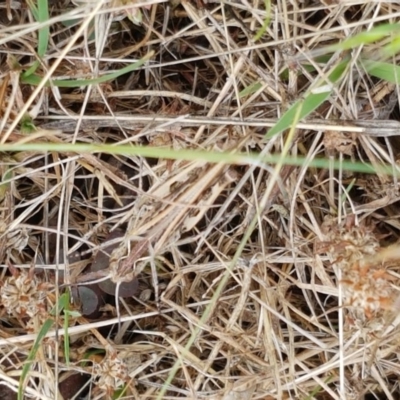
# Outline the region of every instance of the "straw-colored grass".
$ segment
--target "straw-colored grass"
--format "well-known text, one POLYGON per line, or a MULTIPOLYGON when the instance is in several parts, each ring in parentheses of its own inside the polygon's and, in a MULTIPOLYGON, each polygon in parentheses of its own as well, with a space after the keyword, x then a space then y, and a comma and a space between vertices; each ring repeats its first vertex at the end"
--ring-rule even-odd
POLYGON ((0 291, 0 399, 28 398, 41 399, 207 399, 211 400, 278 399, 399 399, 399 281, 398 160, 399 156, 398 43, 400 5, 387 1, 264 1, 158 0, 136 1, 10 0, 0 5, 0 138, 1 200, 0 248, 2 276, 0 291), (67 305, 68 292, 74 301, 67 305))

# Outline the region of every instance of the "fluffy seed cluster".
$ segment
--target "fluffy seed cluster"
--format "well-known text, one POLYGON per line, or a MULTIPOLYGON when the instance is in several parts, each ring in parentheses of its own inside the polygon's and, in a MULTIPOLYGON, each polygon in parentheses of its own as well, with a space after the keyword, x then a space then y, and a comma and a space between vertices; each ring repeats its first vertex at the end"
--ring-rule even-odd
POLYGON ((353 219, 350 218, 341 225, 335 225, 333 221, 327 221, 324 223, 323 230, 327 241, 320 244, 320 249, 329 254, 335 259, 334 264, 341 269, 342 277, 342 283, 344 290, 344 303, 359 314, 360 310, 368 320, 384 311, 392 309, 395 296, 394 290, 392 286, 392 279, 383 266, 369 261, 380 250, 378 241, 372 230, 366 226, 356 226, 353 219))
POLYGON ((29 322, 35 317, 39 317, 39 321, 48 317, 48 304, 47 297, 52 288, 46 283, 41 281, 33 272, 33 270, 28 271, 22 270, 18 270, 13 267, 11 270, 12 274, 3 281, 0 287, 0 304, 3 306, 6 313, 15 317, 20 321, 26 318, 29 326, 29 322))
POLYGON ((121 387, 129 380, 128 369, 126 365, 118 356, 115 350, 109 346, 106 356, 101 363, 96 363, 94 366, 94 373, 97 378, 97 387, 108 395, 112 395, 116 389, 121 387))

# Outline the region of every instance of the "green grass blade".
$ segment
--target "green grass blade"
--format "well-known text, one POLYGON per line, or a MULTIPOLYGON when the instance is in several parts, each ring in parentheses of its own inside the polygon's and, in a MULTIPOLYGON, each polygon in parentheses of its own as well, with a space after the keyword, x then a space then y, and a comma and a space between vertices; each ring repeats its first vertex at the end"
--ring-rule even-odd
POLYGON ((342 194, 340 200, 340 204, 341 206, 344 205, 348 197, 350 197, 350 192, 353 188, 357 180, 355 177, 345 189, 345 193, 342 194))
POLYGON ((70 354, 69 349, 70 348, 69 343, 68 329, 69 325, 69 319, 70 313, 69 309, 70 301, 70 295, 69 291, 67 291, 61 295, 57 303, 58 305, 51 310, 50 314, 54 316, 58 314, 59 316, 63 310, 64 312, 64 321, 63 325, 65 334, 64 335, 64 352, 66 363, 66 365, 69 365, 70 354))
POLYGON ((396 35, 396 37, 391 38, 390 42, 383 47, 381 51, 382 51, 382 56, 380 57, 381 61, 387 59, 396 55, 400 52, 400 37, 396 35))
POLYGON ((394 23, 392 24, 382 24, 369 30, 369 31, 362 32, 345 40, 340 43, 331 46, 327 46, 325 49, 326 52, 337 51, 349 50, 358 47, 362 45, 373 43, 382 39, 392 34, 400 34, 400 23, 394 23))
MULTIPOLYGON (((286 112, 274 126, 267 132, 266 138, 269 139, 287 129, 292 125, 299 108, 301 108, 299 116, 299 120, 303 119, 315 110, 325 101, 329 98, 333 90, 328 88, 328 90, 321 93, 311 93, 307 94, 304 100, 299 100, 293 105, 286 112)), ((341 78, 348 64, 348 60, 346 60, 337 65, 329 76, 329 83, 335 83, 341 78)), ((313 90, 318 90, 318 88, 322 88, 327 83, 323 81, 313 90)))
POLYGON ((27 4, 29 7, 30 11, 31 11, 33 16, 36 21, 39 21, 39 13, 38 8, 35 3, 31 0, 27 0, 27 4))
MULTIPOLYGON (((141 66, 151 58, 154 53, 153 50, 145 56, 145 57, 138 61, 123 68, 116 72, 104 75, 100 77, 91 79, 71 80, 52 80, 51 84, 58 87, 72 88, 86 86, 90 85, 103 83, 117 78, 120 76, 135 70, 141 66)), ((43 78, 34 74, 29 76, 22 76, 21 81, 26 84, 37 85, 40 83, 43 78)), ((50 86, 50 82, 46 82, 46 86, 50 86)))
MULTIPOLYGON (((322 387, 318 385, 312 391, 304 400, 313 400, 318 393, 322 392, 322 387)), ((328 384, 329 383, 332 381, 332 377, 326 377, 328 378, 324 379, 324 383, 328 384)))
MULTIPOLYGON (((48 0, 38 0, 37 8, 32 1, 27 1, 33 15, 37 22, 42 23, 48 21, 50 17, 49 14, 48 4, 48 0)), ((47 51, 49 40, 50 34, 50 30, 48 24, 38 30, 38 42, 37 53, 40 58, 44 57, 47 51)), ((37 69, 41 63, 39 61, 35 61, 31 67, 22 74, 26 77, 33 74, 37 69)))
POLYGON ((331 91, 323 93, 317 94, 312 94, 306 97, 305 101, 301 100, 297 101, 281 118, 276 125, 269 130, 266 136, 266 139, 269 139, 287 129, 294 123, 295 117, 298 112, 299 108, 301 109, 299 116, 299 121, 307 116, 326 100, 330 97, 331 91))
MULTIPOLYGON (((261 157, 256 153, 234 153, 186 149, 178 150, 165 148, 161 149, 150 146, 110 145, 105 144, 101 145, 91 144, 65 144, 43 143, 16 143, 10 144, 6 144, 0 144, 0 152, 6 152, 27 151, 43 153, 44 152, 74 152, 78 154, 91 153, 104 153, 116 155, 138 156, 156 158, 161 158, 175 160, 200 160, 212 163, 220 163, 245 165, 256 164, 261 162, 275 164, 281 161, 281 154, 271 154, 261 157)), ((367 173, 380 173, 392 176, 394 172, 393 166, 389 164, 377 166, 362 162, 344 161, 337 160, 332 163, 332 167, 336 169, 344 169, 349 171, 367 173)), ((307 158, 299 156, 293 157, 289 156, 285 156, 284 163, 288 165, 303 166, 306 162, 310 167, 321 168, 329 168, 330 164, 330 160, 323 158, 316 158, 310 161, 307 158)))
POLYGON ((258 91, 262 86, 263 85, 259 82, 255 82, 246 87, 239 93, 239 97, 242 98, 252 94, 258 91))
POLYGON ((105 354, 105 350, 103 349, 90 349, 89 351, 85 352, 85 353, 82 359, 86 361, 81 361, 80 364, 81 367, 86 367, 88 363, 87 359, 88 360, 90 360, 90 356, 99 354, 103 355, 105 354))
POLYGON ((53 319, 47 319, 41 328, 37 336, 32 348, 24 365, 22 371, 19 384, 18 393, 18 400, 23 400, 23 391, 25 380, 28 374, 30 367, 43 340, 53 325, 54 323, 53 319))
MULTIPOLYGON (((18 390, 18 400, 23 400, 23 389, 25 380, 29 371, 30 367, 43 340, 54 324, 54 319, 50 318, 45 321, 38 334, 36 338, 32 348, 24 365, 21 373, 20 382, 18 390)), ((57 312, 60 313, 64 309, 68 309, 69 305, 69 293, 67 292, 60 296, 56 306, 50 311, 50 315, 55 316, 57 312)), ((67 331, 65 331, 65 338, 67 335, 67 331)))
POLYGON ((35 61, 21 76, 22 77, 21 81, 22 80, 26 77, 31 76, 38 68, 40 64, 40 62, 39 61, 35 61))
POLYGON ((391 63, 384 62, 378 61, 365 60, 361 60, 360 63, 361 65, 370 75, 395 84, 400 84, 400 67, 391 63))
MULTIPOLYGON (((43 57, 46 53, 48 47, 50 32, 49 26, 45 26, 40 28, 38 32, 38 53, 39 57, 43 57)), ((38 0, 38 22, 45 22, 49 20, 48 0, 38 0)))
POLYGON ((60 314, 61 311, 65 309, 68 309, 69 305, 69 294, 70 293, 66 292, 60 296, 57 303, 58 305, 59 306, 55 306, 50 312, 50 315, 56 316, 54 315, 60 314))
POLYGON ((119 388, 115 390, 112 396, 112 400, 116 400, 121 399, 123 398, 129 386, 125 385, 121 388, 119 388))
POLYGON ((266 17, 261 28, 259 29, 254 38, 254 40, 255 42, 259 40, 263 35, 266 31, 269 25, 271 17, 271 0, 264 0, 265 7, 266 13, 266 17))

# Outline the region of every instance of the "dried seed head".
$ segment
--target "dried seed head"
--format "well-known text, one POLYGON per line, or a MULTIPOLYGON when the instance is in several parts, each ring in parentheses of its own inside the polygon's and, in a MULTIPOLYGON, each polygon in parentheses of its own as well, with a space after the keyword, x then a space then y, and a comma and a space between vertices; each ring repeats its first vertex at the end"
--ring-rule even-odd
POLYGON ((356 271, 348 271, 345 275, 345 280, 342 281, 344 289, 344 299, 346 303, 353 307, 363 309, 367 318, 371 318, 372 316, 376 316, 379 312, 392 309, 395 292, 391 285, 390 280, 386 279, 386 274, 383 270, 376 270, 373 268, 368 268, 365 273, 360 274, 356 271))
POLYGON ((340 269, 342 273, 342 279, 341 283, 344 289, 344 304, 351 307, 359 317, 361 310, 367 319, 375 318, 381 315, 385 311, 393 309, 394 305, 395 293, 392 284, 392 278, 384 269, 382 263, 369 263, 368 259, 378 254, 380 249, 378 240, 371 229, 365 225, 361 226, 356 226, 353 219, 349 219, 343 224, 335 227, 331 221, 326 221, 324 231, 327 241, 320 247, 325 249, 336 260, 335 263, 340 269))
POLYGON ((323 223, 322 230, 325 235, 326 240, 323 244, 327 251, 335 258, 340 258, 340 267, 345 268, 363 259, 367 256, 373 255, 379 250, 379 241, 375 236, 371 228, 366 226, 355 226, 354 221, 349 218, 346 222, 340 225, 335 225, 333 220, 327 220, 323 223))
POLYGON ((124 362, 119 358, 116 351, 110 346, 107 349, 107 354, 103 361, 94 365, 94 373, 97 378, 97 385, 101 390, 105 392, 109 395, 112 395, 116 389, 122 386, 129 380, 128 369, 124 362))
POLYGON ((47 297, 50 289, 52 289, 52 285, 43 282, 35 275, 31 271, 21 270, 17 270, 13 267, 12 271, 14 271, 11 276, 7 277, 0 288, 0 300, 1 304, 5 309, 8 314, 21 318, 27 317, 32 318, 38 315, 48 317, 48 304, 47 297))

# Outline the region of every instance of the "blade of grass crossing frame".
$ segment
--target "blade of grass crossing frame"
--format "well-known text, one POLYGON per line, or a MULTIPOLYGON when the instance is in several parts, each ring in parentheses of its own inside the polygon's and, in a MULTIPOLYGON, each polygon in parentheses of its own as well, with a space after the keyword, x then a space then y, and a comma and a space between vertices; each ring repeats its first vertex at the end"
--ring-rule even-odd
MULTIPOLYGON (((38 34, 38 53, 39 57, 43 57, 46 53, 48 47, 50 31, 49 26, 46 26, 39 29, 38 34)), ((48 0, 38 0, 38 22, 45 22, 49 20, 48 0)))
POLYGON ((400 67, 394 64, 385 62, 366 60, 361 60, 360 63, 363 68, 367 71, 369 75, 376 77, 398 85, 400 82, 400 67))
POLYGON ((382 61, 391 57, 395 56, 399 53, 400 49, 400 35, 397 36, 392 38, 390 42, 382 48, 382 61))
MULTIPOLYGON (((94 84, 98 84, 103 83, 116 78, 122 75, 133 71, 140 67, 152 57, 155 51, 151 51, 144 57, 140 60, 117 71, 113 73, 107 74, 100 77, 91 79, 65 80, 52 80, 51 84, 58 87, 63 87, 72 88, 86 86, 94 84)), ((42 81, 42 77, 35 75, 21 77, 21 81, 26 84, 37 85, 42 81)), ((50 86, 50 82, 46 82, 46 86, 50 86)))
MULTIPOLYGON (((22 369, 19 385, 18 392, 18 400, 23 400, 23 391, 25 380, 28 374, 31 365, 34 360, 36 355, 43 340, 52 327, 55 322, 53 318, 48 318, 44 323, 41 328, 30 351, 26 361, 22 369)), ((62 294, 59 299, 56 306, 50 311, 50 315, 55 316, 57 312, 59 313, 69 305, 69 292, 62 294)))
POLYGON ((26 1, 28 5, 31 12, 32 12, 33 16, 37 22, 38 20, 39 22, 39 13, 38 8, 34 2, 32 1, 34 0, 28 0, 26 1))
POLYGON ((331 53, 339 51, 347 51, 362 46, 375 43, 390 36, 391 36, 389 43, 375 48, 374 51, 374 58, 377 59, 384 60, 399 53, 400 49, 400 23, 394 23, 392 24, 382 24, 367 31, 364 31, 356 35, 350 37, 336 44, 324 47, 317 50, 313 50, 314 55, 331 53))
POLYGON ((386 37, 392 34, 400 34, 400 23, 394 23, 392 24, 382 24, 367 31, 362 32, 345 40, 340 43, 330 46, 325 47, 324 51, 329 52, 334 51, 349 50, 362 45, 373 43, 386 37))
MULTIPOLYGON (((312 391, 304 400, 310 400, 314 399, 316 395, 323 391, 321 386, 317 385, 312 391)), ((331 377, 329 377, 325 379, 324 382, 325 383, 327 384, 333 380, 333 378, 331 377)))
POLYGON ((41 328, 37 336, 32 348, 24 365, 22 371, 19 384, 18 393, 18 400, 23 400, 23 391, 25 380, 28 374, 31 365, 42 342, 46 335, 54 324, 54 319, 47 319, 41 328))
MULTIPOLYGON (((37 0, 37 8, 32 0, 28 0, 27 2, 33 15, 37 22, 41 23, 49 20, 48 0, 37 0)), ((50 34, 50 30, 49 26, 45 26, 38 29, 38 42, 37 53, 39 58, 43 58, 47 51, 49 40, 50 34)), ((33 74, 40 65, 40 61, 35 61, 29 69, 23 73, 23 76, 26 77, 33 74)))
POLYGON ((348 64, 348 59, 347 59, 336 66, 329 76, 329 82, 321 81, 321 84, 315 87, 310 93, 306 94, 304 99, 298 101, 289 108, 279 120, 268 132, 265 139, 269 139, 287 129, 292 125, 299 108, 301 108, 299 116, 299 120, 301 120, 310 114, 320 106, 325 101, 329 98, 333 90, 332 84, 337 82, 342 76, 348 64))
POLYGON ((56 306, 50 311, 50 315, 55 316, 58 312, 58 314, 63 310, 67 308, 69 304, 69 293, 67 292, 63 294, 59 297, 59 298, 56 306))
POLYGON ((255 82, 246 87, 239 93, 239 97, 242 98, 252 94, 258 91, 262 86, 263 85, 259 82, 255 82))
POLYGON ((70 309, 69 311, 70 299, 70 292, 67 290, 60 298, 59 303, 58 301, 59 307, 58 313, 59 312, 60 313, 62 309, 64 312, 64 319, 63 323, 64 331, 64 352, 65 362, 67 366, 69 366, 70 354, 69 338, 68 331, 69 323, 70 309))
POLYGON ((264 0, 265 7, 266 13, 266 17, 261 28, 259 29, 254 38, 254 40, 255 42, 259 40, 263 35, 267 29, 270 22, 271 16, 271 0, 264 0))
MULTIPOLYGON (((77 144, 65 143, 60 144, 44 142, 45 143, 15 143, 7 144, 0 144, 0 152, 14 152, 27 151, 41 153, 48 151, 61 152, 74 152, 78 154, 99 153, 104 153, 116 155, 131 155, 155 158, 164 158, 174 160, 183 160, 206 161, 212 163, 216 163, 223 162, 232 164, 249 165, 256 165, 260 162, 275 164, 281 161, 281 154, 269 154, 262 157, 257 153, 234 153, 186 149, 171 149, 165 148, 161 149, 153 146, 138 146, 106 144, 85 144, 81 143, 77 144)), ((333 164, 335 169, 345 168, 350 171, 372 174, 380 173, 393 176, 396 172, 391 164, 379 165, 374 165, 364 162, 342 161, 335 160, 333 164)), ((305 157, 299 155, 293 156, 286 155, 285 160, 285 164, 290 165, 302 166, 306 161, 310 167, 321 168, 325 169, 329 167, 329 160, 323 157, 314 159, 310 161, 305 157)), ((3 184, 9 182, 3 180, 3 184)), ((400 177, 400 173, 395 175, 400 177)))

